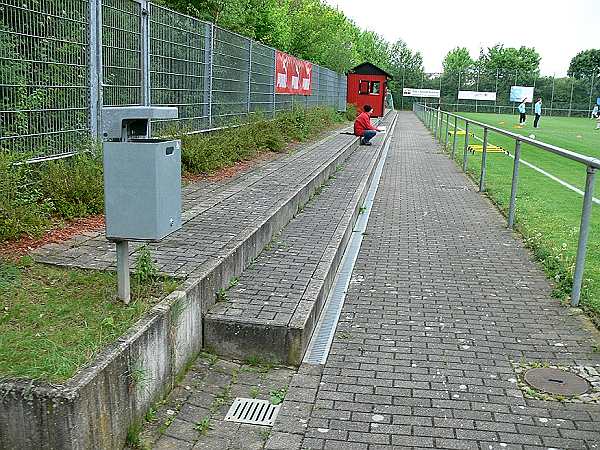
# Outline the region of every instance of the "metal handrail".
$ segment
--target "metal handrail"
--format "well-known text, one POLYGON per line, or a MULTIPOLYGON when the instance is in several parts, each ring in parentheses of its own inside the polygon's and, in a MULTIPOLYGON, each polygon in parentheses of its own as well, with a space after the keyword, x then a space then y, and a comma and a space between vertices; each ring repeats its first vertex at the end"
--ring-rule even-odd
POLYGON ((450 117, 454 118, 454 128, 451 157, 454 161, 456 145, 457 120, 465 121, 465 132, 464 151, 462 168, 463 172, 467 172, 467 164, 469 141, 469 125, 475 125, 483 128, 484 134, 482 150, 481 169, 479 180, 479 191, 483 192, 485 188, 486 166, 489 130, 516 140, 515 141, 514 161, 508 217, 508 228, 514 228, 521 147, 522 143, 526 143, 541 149, 585 165, 587 174, 584 195, 577 252, 571 297, 571 305, 576 307, 579 303, 583 278, 592 207, 596 170, 600 168, 600 160, 533 139, 446 111, 420 104, 414 102, 413 111, 426 127, 432 130, 434 142, 443 143, 441 138, 444 116, 446 123, 446 134, 443 146, 448 147, 448 130, 450 117))
MULTIPOLYGON (((517 133, 512 132, 462 116, 446 111, 440 110, 441 113, 450 117, 456 117, 456 118, 492 131, 521 141, 567 158, 595 168, 600 168, 600 160, 595 158, 589 157, 557 146, 539 141, 517 133)), ((438 109, 423 105, 418 105, 436 111, 438 109)))

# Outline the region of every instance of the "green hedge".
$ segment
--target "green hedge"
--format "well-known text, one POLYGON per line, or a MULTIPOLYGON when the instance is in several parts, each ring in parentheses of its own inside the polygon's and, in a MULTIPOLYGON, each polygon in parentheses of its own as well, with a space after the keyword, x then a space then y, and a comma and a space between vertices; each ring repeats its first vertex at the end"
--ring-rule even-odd
MULTIPOLYGON (((25 235, 40 236, 57 222, 103 213, 103 194, 102 155, 98 149, 94 148, 68 159, 32 164, 18 164, 17 158, 5 153, 0 153, 0 241, 14 240, 25 235)), ((238 161, 250 159, 264 151, 283 151, 287 142, 304 140, 313 137, 336 123, 343 122, 344 118, 330 108, 312 108, 307 110, 299 109, 278 114, 274 120, 268 120, 257 114, 248 122, 236 127, 215 132, 190 135, 179 133, 183 143, 182 160, 183 171, 192 174, 207 174, 231 165, 238 161)))

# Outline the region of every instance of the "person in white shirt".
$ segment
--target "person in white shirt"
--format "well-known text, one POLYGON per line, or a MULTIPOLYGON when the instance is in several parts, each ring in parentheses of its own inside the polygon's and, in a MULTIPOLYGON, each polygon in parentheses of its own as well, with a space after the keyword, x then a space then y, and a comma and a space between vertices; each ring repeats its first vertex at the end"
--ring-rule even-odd
POLYGON ((524 98, 521 102, 517 108, 520 114, 519 123, 524 125, 526 122, 526 98, 524 98))
POLYGON ((597 119, 600 115, 599 106, 600 105, 596 104, 593 109, 591 114, 591 118, 597 119))
POLYGON ((534 128, 537 128, 541 116, 542 108, 542 99, 538 98, 535 104, 534 109, 535 116, 534 123, 534 128))

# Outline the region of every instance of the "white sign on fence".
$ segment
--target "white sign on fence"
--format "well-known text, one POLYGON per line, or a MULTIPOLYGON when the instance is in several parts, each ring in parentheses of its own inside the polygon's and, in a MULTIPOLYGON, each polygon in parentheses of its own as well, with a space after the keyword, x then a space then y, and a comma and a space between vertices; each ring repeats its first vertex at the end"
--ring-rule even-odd
POLYGON ((423 97, 436 98, 440 98, 440 90, 430 89, 405 88, 403 88, 403 96, 410 97, 423 97))
POLYGON ((521 102, 525 98, 527 102, 532 102, 534 94, 534 87, 520 86, 512 86, 510 93, 510 102, 521 102))
POLYGON ((492 101, 496 101, 496 92, 489 92, 467 91, 458 91, 458 100, 475 100, 492 101))

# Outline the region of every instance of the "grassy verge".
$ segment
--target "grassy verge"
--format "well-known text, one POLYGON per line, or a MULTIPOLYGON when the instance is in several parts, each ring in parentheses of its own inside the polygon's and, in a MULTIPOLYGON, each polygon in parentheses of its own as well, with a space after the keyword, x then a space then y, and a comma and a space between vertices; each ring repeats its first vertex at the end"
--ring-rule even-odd
MULTIPOLYGON (((18 239, 24 235, 38 237, 49 229, 66 220, 99 214, 103 213, 103 190, 102 157, 100 148, 89 146, 86 151, 72 158, 44 163, 15 165, 20 160, 16 156, 0 152, 0 242, 18 239)), ((178 137, 183 140, 182 171, 192 174, 207 174, 240 161, 250 159, 265 151, 283 151, 289 142, 309 139, 345 119, 332 108, 297 109, 280 113, 275 119, 267 119, 257 114, 248 121, 235 128, 204 134, 187 135, 180 131, 178 137)), ((28 155, 20 155, 22 160, 28 155)))
POLYGON ((53 267, 37 264, 27 257, 15 262, 0 260, 0 378, 28 378, 56 382, 64 381, 69 378, 108 344, 113 342, 138 320, 151 306, 177 287, 173 281, 158 279, 144 254, 132 281, 132 302, 127 306, 116 299, 116 277, 114 273, 53 267))
MULTIPOLYGON (((520 169, 516 216, 516 227, 555 286, 554 295, 561 300, 568 300, 571 292, 583 197, 522 163, 520 169)), ((523 129, 513 129, 514 117, 507 116, 465 114, 480 121, 526 135, 535 133, 537 139, 585 154, 597 156, 585 143, 594 136, 585 119, 545 118, 543 129, 533 130, 531 126, 523 129)), ((596 323, 600 325, 600 210, 594 205, 592 217, 581 304, 596 323)), ((513 164, 513 158, 499 154, 488 154, 486 182, 486 193, 505 215, 508 210, 513 164)), ((585 184, 585 167, 525 144, 522 149, 522 158, 579 188, 585 184)), ((468 155, 468 174, 478 183, 481 166, 481 154, 468 155)), ((489 133, 490 143, 504 147, 513 153, 515 141, 495 133, 489 133)), ((462 166, 464 139, 462 135, 457 141, 456 161, 462 166)), ((482 138, 483 130, 475 128, 475 136, 482 138)), ((459 122, 459 127, 464 128, 464 123, 459 122)))

